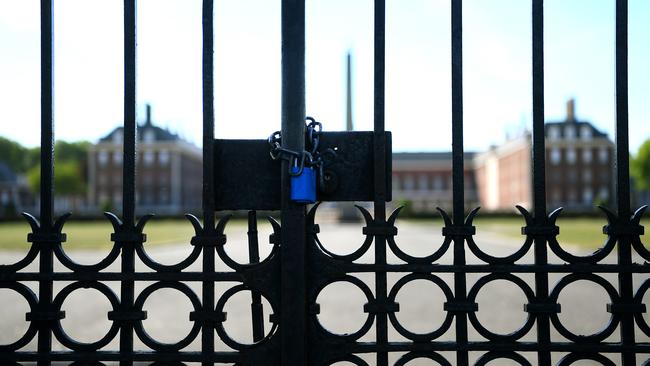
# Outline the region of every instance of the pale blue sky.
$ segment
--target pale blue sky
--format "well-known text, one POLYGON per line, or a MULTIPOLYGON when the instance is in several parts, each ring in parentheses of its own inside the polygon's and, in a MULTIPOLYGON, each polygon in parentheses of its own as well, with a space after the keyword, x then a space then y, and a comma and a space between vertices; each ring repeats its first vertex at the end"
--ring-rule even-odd
MULTIPOLYGON (((448 150, 451 146, 450 9, 449 0, 387 0, 387 44, 386 123, 393 132, 394 151, 448 150)), ((504 140, 506 132, 531 126, 531 30, 530 0, 464 0, 464 65, 465 145, 468 150, 479 150, 504 140)), ((57 137, 69 140, 85 139, 94 141, 122 122, 122 0, 55 0, 55 112, 57 137)), ((215 0, 215 103, 217 136, 227 138, 264 138, 280 126, 280 0, 215 0)), ((563 119, 566 99, 576 97, 578 117, 589 120, 614 137, 615 109, 614 0, 545 0, 546 119, 563 119)), ((138 0, 138 98, 140 117, 144 116, 144 103, 152 103, 155 121, 199 144, 201 137, 201 0, 138 0)), ((373 2, 369 0, 307 0, 307 113, 323 122, 326 130, 342 130, 345 125, 345 52, 353 50, 354 116, 357 129, 372 129, 372 56, 373 2)), ((39 143, 39 17, 37 0, 0 0, 0 134, 32 146, 39 143)), ((650 133, 650 0, 629 0, 630 52, 630 142, 633 152, 650 133)))

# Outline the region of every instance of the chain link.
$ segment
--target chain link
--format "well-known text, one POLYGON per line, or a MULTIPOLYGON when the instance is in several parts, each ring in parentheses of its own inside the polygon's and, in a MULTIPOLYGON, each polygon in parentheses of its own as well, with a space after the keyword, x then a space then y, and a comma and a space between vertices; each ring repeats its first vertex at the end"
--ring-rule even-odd
POLYGON ((336 153, 333 149, 329 148, 322 152, 318 151, 320 144, 320 136, 322 132, 322 124, 311 117, 306 117, 305 144, 305 149, 301 152, 284 148, 281 145, 281 131, 276 131, 269 136, 268 141, 270 148, 270 155, 273 160, 283 159, 289 161, 289 174, 292 176, 297 176, 301 174, 305 166, 318 168, 320 183, 323 184, 323 173, 324 165, 332 160, 336 157, 336 153), (293 170, 294 166, 299 169, 293 170))

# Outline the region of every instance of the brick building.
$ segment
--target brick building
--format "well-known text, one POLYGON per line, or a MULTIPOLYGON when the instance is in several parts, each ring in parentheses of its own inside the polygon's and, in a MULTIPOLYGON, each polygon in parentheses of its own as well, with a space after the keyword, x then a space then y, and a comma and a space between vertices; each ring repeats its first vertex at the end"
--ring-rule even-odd
MULTIPOLYGON (((452 158, 450 152, 429 152, 425 153, 393 153, 392 178, 393 202, 408 201, 411 205, 411 209, 415 212, 432 212, 438 206, 449 210, 452 206, 452 158)), ((476 189, 473 158, 474 154, 469 152, 464 153, 465 162, 465 197, 466 207, 478 206, 478 195, 476 189)))
MULTIPOLYGON (((614 183, 614 144, 604 132, 598 130, 590 123, 576 119, 574 101, 570 99, 567 103, 567 115, 564 121, 547 122, 545 126, 546 144, 546 187, 547 201, 550 208, 561 206, 572 211, 588 211, 593 209, 596 204, 609 202, 613 195, 614 183)), ((517 204, 531 208, 532 195, 531 170, 531 155, 532 147, 530 135, 527 134, 477 155, 475 161, 476 175, 481 205, 489 210, 510 210, 517 204)))
MULTIPOLYGON (((576 119, 574 101, 567 101, 567 114, 565 120, 545 123, 546 145, 546 171, 547 201, 550 208, 561 206, 570 211, 579 212, 591 211, 599 203, 608 203, 613 196, 614 184, 613 172, 614 160, 614 145, 607 135, 588 122, 576 119)), ((532 207, 532 167, 531 163, 532 141, 529 132, 480 153, 465 153, 465 207, 481 206, 485 211, 512 211, 517 204, 528 208, 532 207)), ((393 196, 396 201, 410 201, 415 212, 432 212, 436 206, 450 207, 452 198, 451 182, 452 166, 450 153, 394 153, 393 158, 393 196)))
MULTIPOLYGON (((147 105, 146 121, 137 127, 138 148, 137 159, 136 192, 137 210, 141 214, 150 212, 163 215, 176 215, 200 210, 202 189, 202 154, 199 148, 166 129, 154 125, 151 119, 151 107, 147 105)), ((123 126, 113 130, 89 150, 88 167, 88 204, 91 209, 121 209, 122 200, 123 126)))

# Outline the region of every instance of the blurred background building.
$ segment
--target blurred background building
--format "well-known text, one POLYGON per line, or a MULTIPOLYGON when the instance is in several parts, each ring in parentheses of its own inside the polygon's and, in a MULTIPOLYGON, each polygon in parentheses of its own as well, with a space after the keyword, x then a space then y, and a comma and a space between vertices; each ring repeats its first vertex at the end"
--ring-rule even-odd
MULTIPOLYGON (((568 100, 565 120, 545 123, 546 143, 546 184, 549 207, 562 207, 571 212, 591 212, 599 204, 609 205, 614 191, 614 145, 607 135, 594 127, 590 122, 576 119, 574 100, 568 100)), ((517 204, 530 209, 532 205, 531 159, 532 153, 532 141, 529 131, 480 153, 465 152, 465 207, 481 206, 485 211, 512 211, 517 204)), ((395 153, 393 157, 393 196, 398 202, 405 201, 411 204, 413 212, 433 212, 437 206, 451 207, 452 192, 451 187, 451 154, 447 152, 433 153, 395 153)))
MULTIPOLYGON (((137 155, 136 195, 137 209, 139 213, 154 213, 164 215, 179 215, 189 212, 197 212, 201 209, 202 181, 202 153, 199 148, 166 129, 157 126, 152 122, 151 107, 147 105, 145 122, 137 127, 138 148, 137 155)), ((121 208, 122 200, 123 127, 118 127, 102 138, 88 150, 88 182, 87 203, 91 211, 102 211, 121 208)))

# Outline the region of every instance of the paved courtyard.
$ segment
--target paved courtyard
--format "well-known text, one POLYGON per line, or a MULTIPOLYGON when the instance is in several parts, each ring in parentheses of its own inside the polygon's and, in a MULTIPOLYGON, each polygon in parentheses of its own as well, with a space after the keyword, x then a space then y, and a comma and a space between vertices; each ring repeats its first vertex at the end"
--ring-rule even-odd
MULTIPOLYGON (((559 298, 562 308, 560 318, 568 329, 578 334, 592 334, 603 328, 611 316, 605 309, 609 300, 603 289, 596 284, 579 281, 563 290, 559 298)), ((479 304, 478 318, 487 329, 496 333, 506 334, 516 330, 525 322, 527 315, 522 309, 526 301, 522 291, 506 281, 495 281, 484 287, 476 297, 479 304)), ((397 297, 400 308, 397 318, 406 329, 418 333, 427 333, 441 325, 445 314, 443 310, 444 296, 441 290, 430 282, 415 281, 401 289, 397 297)), ((162 342, 175 342, 184 337, 192 327, 188 315, 191 310, 190 301, 176 290, 164 289, 154 293, 144 305, 149 315, 143 326, 152 337, 162 342)), ((63 304, 67 316, 62 322, 63 329, 74 339, 86 342, 98 340, 111 327, 105 313, 110 310, 109 302, 93 289, 75 291, 63 304)), ((360 328, 367 316, 363 312, 364 296, 356 287, 345 283, 335 283, 325 288, 317 300, 321 307, 319 319, 322 325, 333 332, 343 334, 353 332, 360 328)), ((410 222, 398 223, 399 233, 396 240, 402 250, 412 255, 421 256, 432 253, 441 243, 440 227, 410 222)), ((27 303, 11 291, 0 289, 0 306, 3 310, 0 320, 0 343, 6 344, 23 334, 27 326, 25 319, 27 303)), ((349 253, 362 242, 361 224, 345 224, 323 223, 321 227, 320 239, 329 250, 342 254, 349 253)), ((228 317, 224 326, 233 339, 249 343, 252 339, 250 316, 250 297, 243 293, 231 299, 226 306, 228 317)), ((523 243, 493 233, 481 233, 480 228, 475 240, 483 250, 495 256, 503 256, 514 252, 523 243)), ((155 259, 166 264, 177 263, 187 256, 192 247, 188 243, 155 247, 148 252, 155 259)), ((227 250, 234 259, 244 263, 248 256, 245 230, 240 227, 228 231, 227 250)), ((69 255, 77 261, 88 264, 97 262, 106 252, 73 252, 69 255)), ((272 247, 266 242, 271 228, 267 225, 260 225, 261 256, 267 255, 272 247)), ((1 264, 8 264, 20 259, 23 253, 1 252, 1 264)), ((235 283, 219 283, 217 287, 217 297, 235 283)), ((468 274, 468 291, 482 275, 468 274)), ((441 278, 453 289, 453 274, 439 274, 441 278)), ((358 275, 372 288, 374 284, 373 275, 358 275)), ((470 326, 470 340, 483 340, 478 332, 470 326)), ((390 287, 404 274, 390 274, 388 278, 390 287)), ((391 340, 405 340, 394 329, 388 334, 391 340)), ((533 275, 525 274, 519 276, 533 288, 533 275)), ((535 341, 536 335, 534 327, 522 340, 535 341)), ((455 336, 452 327, 440 340, 453 340, 455 336)), ((359 262, 373 262, 371 249, 359 262)), ((200 298, 201 291, 200 284, 188 283, 200 298)), ((449 264, 452 260, 450 250, 439 262, 449 264)), ((532 263, 532 252, 517 263, 532 263)), ((186 350, 200 350, 200 344, 196 340, 186 350)), ((638 330, 636 339, 646 342, 650 340, 638 330)), ((360 340, 372 341, 375 334, 371 331, 360 340)), ((105 349, 110 350, 118 349, 117 338, 105 349)), ((408 365, 433 365, 432 361, 412 362, 408 365)), ((137 293, 151 283, 138 283, 135 288, 137 293)), ((467 259, 469 263, 481 263, 469 253, 467 259)), ((635 287, 647 278, 639 275, 635 279, 635 287)), ((201 267, 199 260, 189 271, 200 271, 201 267)), ((557 331, 553 331, 553 340, 564 340, 557 331)), ((616 283, 616 276, 604 274, 604 278, 616 283)), ((107 284, 119 295, 119 284, 107 284)), ((149 271, 142 263, 138 263, 137 271, 149 271)), ((534 354, 524 354, 532 363, 536 364, 534 354)), ((389 254, 389 262, 401 263, 395 256, 389 254)), ((66 283, 55 283, 55 293, 61 289, 66 283)), ((38 269, 36 262, 25 270, 30 272, 38 269)), ((551 275, 551 284, 555 283, 562 275, 551 275)), ((119 260, 107 270, 116 271, 119 267, 119 260)), ((616 331, 608 341, 621 340, 616 331)), ((453 363, 454 354, 442 353, 453 363)), ((373 366, 372 356, 361 355, 373 366)), ((136 346, 140 349, 148 348, 138 340, 136 346)), ((217 348, 223 350, 228 348, 219 341, 217 348)), ((25 349, 33 350, 36 345, 33 341, 25 349)), ((37 283, 27 283, 32 289, 37 290, 37 283)), ((395 354, 390 356, 393 363, 401 354, 395 354)), ((571 248, 567 248, 577 254, 588 254, 571 248)), ((265 302, 265 313, 270 313, 270 306, 265 302)), ((217 270, 228 270, 220 262, 217 270)), ((604 262, 613 262, 616 256, 611 256, 604 262)), ((270 329, 266 314, 265 331, 270 329)), ((489 365, 509 365, 503 361, 489 365)), ((56 271, 66 271, 59 264, 56 271)), ((65 349, 59 344, 55 344, 55 349, 65 349)), ((475 361, 481 354, 472 354, 475 361)), ((558 354, 553 357, 558 360, 562 355, 558 354)), ((551 261, 559 261, 551 255, 551 261)), ((639 357, 639 365, 645 360, 639 357)), ((585 361, 578 365, 590 365, 585 361)), ((612 358, 618 365, 620 360, 612 358)))

